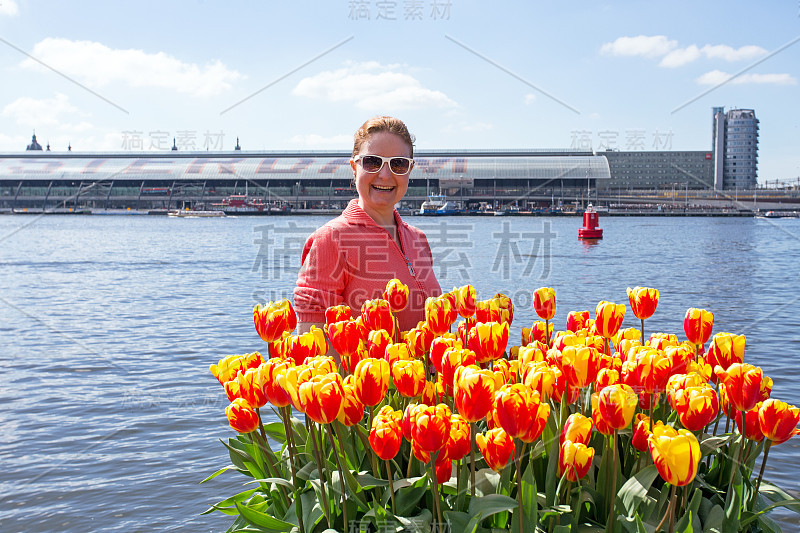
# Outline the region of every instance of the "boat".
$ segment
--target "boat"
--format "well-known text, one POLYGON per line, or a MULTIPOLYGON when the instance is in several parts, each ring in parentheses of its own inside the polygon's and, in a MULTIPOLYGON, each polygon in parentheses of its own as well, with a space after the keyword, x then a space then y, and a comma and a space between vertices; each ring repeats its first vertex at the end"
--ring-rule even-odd
POLYGON ((778 212, 770 210, 762 215, 757 215, 756 218, 764 219, 785 218, 796 218, 800 217, 799 213, 795 211, 778 212))
POLYGON ((264 212, 267 208, 262 198, 251 198, 246 195, 231 195, 222 199, 221 203, 212 203, 211 205, 214 210, 222 211, 226 214, 243 213, 249 213, 264 212))
POLYGON ((598 227, 598 214, 590 202, 583 214, 583 227, 579 228, 578 237, 580 239, 603 239, 603 230, 598 227))
POLYGON ((426 201, 421 206, 419 213, 421 215, 453 215, 463 213, 464 211, 457 202, 449 201, 445 195, 430 195, 426 201))
POLYGON ((192 218, 226 217, 225 212, 217 210, 171 210, 167 212, 167 216, 171 217, 192 218))

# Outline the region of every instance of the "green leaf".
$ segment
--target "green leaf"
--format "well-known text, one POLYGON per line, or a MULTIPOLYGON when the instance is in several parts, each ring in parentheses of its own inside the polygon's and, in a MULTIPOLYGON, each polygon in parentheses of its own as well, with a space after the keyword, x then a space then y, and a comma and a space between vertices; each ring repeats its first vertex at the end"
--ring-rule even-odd
POLYGON ((450 531, 468 533, 476 533, 482 518, 480 514, 474 515, 474 516, 468 513, 452 511, 444 511, 445 520, 448 522, 450 531))
POLYGON ((245 485, 255 483, 273 483, 287 487, 293 491, 295 488, 291 481, 287 480, 288 479, 271 477, 267 478, 258 479, 246 482, 245 485))
POLYGON ((626 533, 649 533, 641 519, 638 515, 631 517, 619 515, 617 523, 623 528, 626 533))
POLYGON ((396 515, 401 516, 406 516, 413 512, 417 506, 420 499, 424 496, 427 491, 428 485, 428 481, 427 477, 420 477, 411 484, 398 489, 397 487, 403 480, 399 480, 395 487, 395 495, 396 515))
POLYGON ((210 509, 207 510, 200 514, 207 514, 217 510, 225 513, 226 514, 239 514, 232 510, 236 502, 242 502, 250 497, 258 489, 250 489, 222 500, 215 504, 212 504, 210 509), (226 512, 226 510, 220 509, 224 507, 233 512, 226 512))
POLYGON ((734 435, 722 435, 720 436, 710 436, 700 441, 701 452, 704 457, 711 454, 715 454, 722 446, 728 444, 733 439, 734 435))
POLYGON ((679 533, 686 531, 686 522, 689 526, 688 531, 692 533, 692 524, 693 516, 695 521, 696 521, 702 497, 702 491, 699 489, 695 489, 691 499, 688 504, 687 509, 683 516, 677 521, 676 528, 679 533))
POLYGON ((492 494, 480 498, 476 498, 471 501, 469 507, 469 514, 472 515, 479 513, 485 518, 497 513, 514 509, 517 505, 516 501, 508 496, 499 494, 492 494))
POLYGON ((633 517, 642 503, 650 497, 647 494, 653 482, 658 476, 658 471, 655 465, 651 465, 644 468, 626 482, 620 489, 618 493, 618 497, 628 517, 633 517))
POLYGON ((432 513, 427 509, 423 509, 420 514, 410 517, 395 516, 394 518, 399 521, 402 527, 402 531, 412 533, 423 533, 431 530, 431 523, 433 519, 432 513))
POLYGON ((559 453, 559 439, 554 439, 549 452, 546 475, 546 483, 545 487, 546 503, 547 506, 555 505, 557 480, 558 479, 557 472, 559 453))
POLYGON ((218 470, 198 483, 202 484, 214 478, 228 470, 234 469, 234 470, 238 469, 233 465, 228 465, 218 470))
MULTIPOLYGON (((355 476, 355 480, 361 488, 366 489, 370 489, 376 487, 383 487, 388 486, 388 480, 380 479, 366 473, 362 473, 355 476)), ((395 490, 397 490, 399 484, 401 484, 403 480, 399 480, 394 482, 395 490)), ((407 486, 407 484, 403 486, 407 486)))
POLYGON ((275 518, 266 513, 259 511, 247 506, 236 503, 236 506, 242 517, 252 524, 273 531, 278 531, 280 532, 289 531, 294 527, 293 524, 275 518))
POLYGON ((723 508, 719 505, 714 505, 710 511, 704 523, 703 533, 722 533, 723 525, 725 514, 723 508))
POLYGON ((800 499, 796 499, 777 486, 770 482, 762 481, 759 491, 759 495, 762 495, 772 502, 787 501, 791 500, 793 503, 786 504, 782 506, 796 513, 800 514, 800 499))
POLYGON ((723 533, 734 533, 739 531, 739 523, 742 504, 742 482, 740 473, 737 470, 731 493, 731 497, 726 501, 725 516, 723 523, 723 533))

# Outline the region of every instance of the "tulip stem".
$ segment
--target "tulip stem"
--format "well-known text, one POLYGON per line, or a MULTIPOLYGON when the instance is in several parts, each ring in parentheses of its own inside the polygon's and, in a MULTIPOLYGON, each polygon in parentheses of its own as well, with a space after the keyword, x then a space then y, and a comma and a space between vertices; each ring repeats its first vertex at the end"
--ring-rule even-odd
POLYGON ((611 496, 609 508, 608 527, 607 531, 613 532, 615 517, 615 503, 617 492, 617 447, 616 442, 617 430, 615 429, 611 435, 612 459, 611 486, 611 496))
POLYGON ((762 480, 768 455, 772 442, 770 439, 766 439, 764 450, 764 454, 758 477, 756 483, 753 496, 753 501, 751 510, 755 511, 760 485, 762 480))
POLYGON ((641 343, 643 347, 645 345, 644 326, 644 319, 641 319, 641 327, 640 331, 641 335, 641 343))
POLYGON ((437 526, 443 524, 442 517, 441 505, 438 487, 438 482, 435 470, 435 462, 440 452, 438 451, 430 453, 430 470, 433 487, 433 494, 434 506, 438 522, 434 521, 432 525, 432 532, 436 530, 437 526))
POLYGON ((391 471, 390 461, 386 460, 385 462, 390 493, 392 513, 395 514, 396 512, 395 498, 393 484, 393 475, 391 471))
MULTIPOLYGON (((742 455, 745 445, 745 434, 742 430, 746 430, 746 411, 741 411, 742 419, 742 428, 739 432, 741 437, 739 445, 738 460, 734 460, 731 467, 731 471, 726 498, 726 503, 728 502, 732 494, 733 488, 733 482, 735 477, 735 473, 742 460, 742 455)), ((734 426, 738 426, 737 425, 734 419, 734 426)), ((734 417, 737 415, 734 411, 734 417)))
MULTIPOLYGON (((317 442, 316 431, 312 424, 309 423, 309 434, 312 439, 312 443, 315 459, 317 465, 322 501, 320 502, 329 528, 333 527, 330 515, 330 507, 325 488, 325 483, 326 479, 323 473, 322 464, 322 456, 319 450, 320 445, 317 442)), ((306 416, 306 421, 309 422, 307 414, 306 416)))
POLYGON ((303 521, 302 500, 298 495, 300 488, 297 481, 295 459, 295 447, 292 428, 290 423, 291 411, 288 405, 282 410, 283 414, 282 418, 286 435, 287 447, 289 454, 289 460, 294 490, 293 499, 294 497, 296 515, 298 522, 300 533, 305 533, 305 530, 303 521))
POLYGON ((550 345, 549 325, 549 321, 547 318, 545 321, 545 337, 546 341, 545 343, 548 347, 549 349, 550 345))
POLYGON ((472 422, 470 425, 471 429, 470 433, 471 435, 470 458, 470 484, 471 498, 474 499, 475 497, 475 449, 477 445, 476 442, 476 429, 477 431, 476 423, 472 422))
POLYGON ((674 504, 676 487, 673 485, 671 489, 671 494, 668 506, 663 517, 656 527, 655 530, 656 533, 663 527, 672 511, 672 508, 674 504))
POLYGON ((345 485, 345 481, 343 473, 342 463, 340 458, 341 450, 337 448, 336 443, 330 423, 325 425, 333 450, 333 455, 335 456, 340 478, 340 483, 342 506, 344 525, 344 530, 349 531, 348 525, 347 504, 345 485))
POLYGON ((518 504, 518 515, 519 529, 520 533, 524 531, 523 516, 523 503, 521 471, 522 453, 525 444, 520 440, 518 438, 515 444, 517 453, 515 459, 516 469, 518 504))

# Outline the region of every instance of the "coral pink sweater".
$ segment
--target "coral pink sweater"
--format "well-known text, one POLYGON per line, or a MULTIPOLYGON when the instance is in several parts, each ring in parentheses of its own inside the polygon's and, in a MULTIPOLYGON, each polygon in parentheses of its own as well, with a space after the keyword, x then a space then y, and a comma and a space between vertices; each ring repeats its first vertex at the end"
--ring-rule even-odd
POLYGON ((351 200, 341 215, 320 228, 309 237, 302 252, 302 263, 294 293, 294 307, 300 322, 324 323, 324 312, 327 307, 342 304, 350 306, 353 315, 357 316, 365 300, 380 298, 388 280, 396 278, 409 287, 408 306, 397 315, 401 331, 411 329, 424 318, 425 298, 441 294, 441 289, 432 268, 432 257, 428 241, 422 231, 404 222, 396 211, 394 213, 402 249, 386 230, 377 224, 358 204, 358 200, 351 200))

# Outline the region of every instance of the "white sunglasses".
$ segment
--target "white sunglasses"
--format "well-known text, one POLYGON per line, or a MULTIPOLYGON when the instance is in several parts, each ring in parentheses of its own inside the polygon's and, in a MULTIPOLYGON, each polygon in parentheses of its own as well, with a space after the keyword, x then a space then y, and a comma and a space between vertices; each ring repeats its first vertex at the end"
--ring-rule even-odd
POLYGON ((376 173, 380 171, 384 164, 388 162, 391 172, 397 175, 403 175, 408 174, 413 167, 414 163, 414 159, 403 157, 384 157, 376 155, 358 155, 353 158, 355 162, 360 163, 363 170, 368 173, 376 173))

